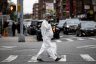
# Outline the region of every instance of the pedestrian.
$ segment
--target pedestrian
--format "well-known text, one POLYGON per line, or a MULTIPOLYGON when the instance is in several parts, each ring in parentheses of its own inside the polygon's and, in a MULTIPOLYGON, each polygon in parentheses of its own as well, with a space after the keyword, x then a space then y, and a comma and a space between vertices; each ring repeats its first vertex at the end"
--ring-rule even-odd
POLYGON ((3 29, 3 36, 8 36, 8 25, 9 21, 8 23, 5 19, 4 21, 3 26, 4 31, 3 29))
POLYGON ((41 25, 41 32, 43 40, 43 41, 40 51, 36 54, 38 55, 33 56, 32 59, 33 62, 44 61, 40 58, 39 57, 45 50, 47 52, 50 57, 56 61, 60 61, 61 58, 59 57, 57 57, 56 47, 56 43, 52 42, 51 41, 52 37, 53 39, 53 33, 52 29, 51 24, 48 23, 48 22, 50 19, 50 14, 48 13, 44 16, 46 16, 45 19, 47 19, 43 21, 41 25))
POLYGON ((16 26, 18 34, 20 34, 20 22, 18 22, 16 26))
POLYGON ((16 26, 15 22, 13 22, 12 27, 12 33, 14 37, 15 35, 16 26))

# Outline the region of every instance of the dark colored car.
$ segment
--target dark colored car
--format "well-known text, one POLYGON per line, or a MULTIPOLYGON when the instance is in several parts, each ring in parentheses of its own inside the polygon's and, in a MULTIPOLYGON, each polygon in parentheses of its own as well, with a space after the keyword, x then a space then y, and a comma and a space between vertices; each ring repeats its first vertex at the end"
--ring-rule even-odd
MULTIPOLYGON (((52 39, 59 39, 60 38, 59 33, 60 33, 60 29, 56 27, 58 26, 55 26, 58 24, 54 23, 51 23, 52 29, 54 34, 52 39)), ((37 34, 37 39, 38 41, 42 41, 42 36, 40 26, 41 28, 41 23, 43 22, 39 22, 37 23, 38 25, 36 26, 39 26, 36 33, 37 33, 36 36, 37 34)))
POLYGON ((75 33, 76 30, 78 25, 80 22, 80 20, 78 19, 66 19, 64 24, 63 27, 63 33, 68 35, 70 33, 75 33))
POLYGON ((32 20, 31 23, 32 24, 28 27, 27 32, 28 30, 28 34, 32 35, 36 35, 36 28, 38 20, 32 20))
POLYGON ((57 26, 60 30, 60 31, 63 30, 63 26, 65 22, 65 20, 59 20, 59 22, 57 26))
POLYGON ((38 21, 37 24, 36 35, 36 37, 38 41, 42 41, 42 36, 41 31, 40 27, 41 29, 41 25, 43 21, 38 21))
POLYGON ((80 25, 79 23, 78 26, 78 27, 76 31, 76 36, 85 36, 92 35, 96 35, 96 22, 92 21, 81 21, 80 25))

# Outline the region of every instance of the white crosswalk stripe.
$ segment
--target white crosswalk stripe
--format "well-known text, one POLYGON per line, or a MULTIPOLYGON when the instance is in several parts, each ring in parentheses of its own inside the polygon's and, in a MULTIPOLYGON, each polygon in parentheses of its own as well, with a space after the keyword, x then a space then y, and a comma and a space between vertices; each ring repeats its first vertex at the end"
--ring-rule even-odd
POLYGON ((60 40, 54 40, 59 43, 59 42, 63 42, 60 40))
POLYGON ((60 38, 64 37, 65 36, 60 36, 60 38))
POLYGON ((76 37, 72 37, 72 38, 61 38, 61 40, 57 40, 56 42, 60 42, 58 41, 62 42, 62 39, 63 39, 63 42, 65 40, 71 42, 78 40, 76 41, 82 41, 90 39, 91 40, 96 40, 96 38, 88 38, 76 37))
POLYGON ((16 46, 0 46, 3 48, 14 48, 18 46, 16 46))
POLYGON ((74 38, 77 40, 86 40, 84 38, 80 37, 71 37, 74 38))
POLYGON ((74 41, 75 40, 68 38, 66 38, 64 39, 70 42, 74 41))
POLYGON ((86 40, 82 38, 81 38, 77 38, 77 40, 86 40))
MULTIPOLYGON (((94 58, 93 58, 88 54, 80 54, 79 56, 85 61, 96 61, 94 58)), ((0 62, 12 62, 13 60, 16 61, 16 59, 20 59, 17 57, 20 55, 10 55, 9 57, 2 61, 0 62)), ((60 58, 59 62, 66 62, 71 60, 72 59, 68 60, 67 59, 68 55, 61 55, 61 60, 60 58)), ((39 61, 34 61, 33 58, 33 56, 31 55, 26 55, 32 57, 28 60, 26 61, 28 62, 37 62, 39 61)), ((25 55, 24 54, 24 56, 25 56, 25 55)))
POLYGON ((96 40, 96 38, 90 38, 88 39, 95 40, 96 40))
POLYGON ((61 55, 61 59, 58 61, 66 62, 67 60, 67 55, 61 55))
POLYGON ((80 56, 86 61, 95 61, 90 55, 86 54, 81 54, 80 56))
POLYGON ((37 61, 35 56, 31 56, 33 57, 27 62, 39 62, 37 61))
POLYGON ((19 56, 17 55, 10 55, 9 57, 2 61, 3 62, 10 62, 14 60, 19 56))

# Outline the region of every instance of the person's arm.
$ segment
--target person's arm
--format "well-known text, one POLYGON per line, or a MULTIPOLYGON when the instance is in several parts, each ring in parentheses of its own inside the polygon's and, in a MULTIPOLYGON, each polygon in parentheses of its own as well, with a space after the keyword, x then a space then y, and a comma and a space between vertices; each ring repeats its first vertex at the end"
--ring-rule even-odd
POLYGON ((41 25, 41 30, 42 36, 46 36, 46 32, 47 26, 46 21, 43 21, 41 25))

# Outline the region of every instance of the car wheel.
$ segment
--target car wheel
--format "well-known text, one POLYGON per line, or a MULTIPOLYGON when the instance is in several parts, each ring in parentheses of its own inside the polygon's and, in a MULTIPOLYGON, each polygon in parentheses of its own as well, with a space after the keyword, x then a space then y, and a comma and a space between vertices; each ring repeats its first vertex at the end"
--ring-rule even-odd
POLYGON ((64 29, 63 32, 64 34, 68 35, 68 33, 67 29, 64 29))
POLYGON ((76 30, 76 36, 79 36, 79 34, 76 30))
POLYGON ((76 31, 76 36, 82 37, 80 36, 82 36, 82 32, 80 31, 76 31))
POLYGON ((37 36, 37 41, 42 41, 39 39, 41 38, 37 36))

